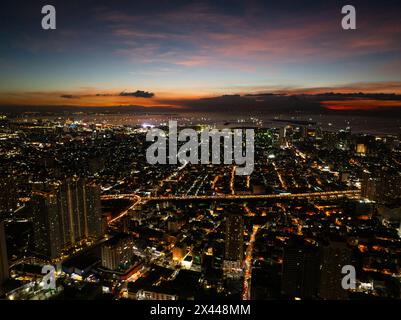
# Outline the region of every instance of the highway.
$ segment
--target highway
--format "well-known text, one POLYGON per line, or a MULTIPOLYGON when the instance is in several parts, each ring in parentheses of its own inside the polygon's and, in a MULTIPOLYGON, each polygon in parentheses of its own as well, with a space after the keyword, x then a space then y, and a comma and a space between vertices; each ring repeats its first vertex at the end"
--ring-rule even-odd
POLYGON ((301 193, 288 193, 276 194, 254 195, 234 195, 230 194, 208 195, 194 195, 172 196, 141 197, 135 194, 102 195, 100 199, 104 200, 125 199, 132 200, 138 200, 135 202, 160 201, 176 200, 180 201, 191 200, 204 200, 208 201, 223 200, 251 200, 286 199, 300 199, 333 198, 345 197, 354 198, 360 196, 360 190, 346 190, 344 191, 331 191, 323 192, 301 193))
POLYGON ((138 204, 150 201, 178 201, 201 200, 206 201, 229 200, 267 200, 271 199, 278 200, 301 199, 324 199, 344 197, 353 198, 360 196, 360 190, 348 190, 344 191, 315 192, 311 193, 299 193, 293 194, 289 193, 279 194, 251 195, 242 195, 222 194, 211 196, 190 195, 180 196, 170 196, 148 197, 141 197, 136 194, 134 194, 101 195, 101 200, 115 200, 120 199, 131 200, 135 202, 131 206, 109 221, 109 224, 111 224, 128 214, 129 211, 134 209, 138 204))
MULTIPOLYGON (((141 197, 137 195, 132 195, 131 194, 130 199, 136 200, 130 207, 122 212, 117 216, 110 220, 108 223, 111 224, 116 221, 120 219, 124 216, 128 214, 129 211, 134 209, 141 201, 141 197)), ((103 200, 103 195, 102 198, 103 200)))

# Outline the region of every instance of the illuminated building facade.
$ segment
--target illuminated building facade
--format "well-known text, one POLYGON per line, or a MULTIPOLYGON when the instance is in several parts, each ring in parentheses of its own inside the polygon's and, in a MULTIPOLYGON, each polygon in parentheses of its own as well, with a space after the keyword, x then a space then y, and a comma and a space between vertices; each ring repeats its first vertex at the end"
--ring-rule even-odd
POLYGON ((360 143, 356 145, 356 153, 359 155, 366 155, 367 151, 367 148, 365 144, 360 143))
POLYGON ((223 270, 226 277, 233 278, 237 278, 242 276, 243 252, 243 239, 244 221, 242 215, 237 213, 232 213, 230 212, 226 214, 225 223, 225 249, 223 265, 223 270))
POLYGON ((53 259, 59 256, 66 247, 73 246, 83 240, 98 239, 102 234, 102 226, 100 200, 100 190, 98 186, 92 183, 88 183, 85 179, 71 178, 63 182, 45 186, 40 190, 34 191, 32 199, 32 218, 34 226, 34 234, 35 252, 47 258, 53 259))
POLYGON ((121 238, 114 238, 102 245, 101 250, 101 261, 102 267, 112 270, 116 270, 120 268, 124 268, 125 265, 130 265, 131 260, 134 255, 133 249, 134 243, 132 238, 128 236, 121 238))

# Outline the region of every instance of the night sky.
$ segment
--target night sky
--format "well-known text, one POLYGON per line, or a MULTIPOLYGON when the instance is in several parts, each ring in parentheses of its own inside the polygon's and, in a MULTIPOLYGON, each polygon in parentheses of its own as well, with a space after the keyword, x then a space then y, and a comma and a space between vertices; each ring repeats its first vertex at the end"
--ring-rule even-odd
MULTIPOLYGON (((0 22, 0 105, 71 105, 92 106, 141 105, 146 106, 179 104, 190 99, 238 93, 284 92, 288 93, 345 92, 389 92, 401 93, 401 1, 204 1, 200 2, 178 1, 17 1, 2 3, 0 22), (355 5, 357 13, 357 30, 344 31, 341 27, 341 7, 346 4, 355 5), (57 12, 57 30, 41 30, 41 7, 47 4, 55 5, 57 12), (129 93, 139 90, 154 93, 154 96, 135 94, 118 94, 124 90, 129 93)), ((373 108, 368 102, 366 108, 373 108)), ((391 106, 393 102, 385 101, 391 106)))

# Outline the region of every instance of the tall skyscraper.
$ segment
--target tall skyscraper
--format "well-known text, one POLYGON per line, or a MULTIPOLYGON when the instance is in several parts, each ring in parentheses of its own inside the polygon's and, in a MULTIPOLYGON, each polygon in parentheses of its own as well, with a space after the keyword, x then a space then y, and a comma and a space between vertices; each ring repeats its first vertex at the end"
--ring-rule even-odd
POLYGON ((34 231, 34 241, 35 253, 47 258, 53 259, 60 255, 63 247, 63 240, 62 229, 60 225, 60 221, 61 219, 58 204, 57 190, 52 186, 52 190, 48 189, 41 191, 35 191, 32 197, 32 216, 34 231))
POLYGON ((0 219, 5 218, 17 208, 17 198, 16 194, 15 180, 11 173, 5 172, 0 175, 0 219))
POLYGON ((286 144, 286 127, 281 127, 279 130, 279 145, 281 146, 285 146, 286 144))
POLYGON ((9 276, 9 269, 7 252, 6 239, 5 235, 4 222, 0 220, 0 295, 2 292, 2 286, 9 276))
POLYGON ((51 259, 57 258, 66 247, 73 246, 83 240, 94 239, 98 239, 102 234, 101 208, 100 205, 100 190, 98 186, 83 179, 77 178, 70 178, 61 183, 56 183, 42 187, 41 190, 34 191, 32 198, 35 248, 37 253, 51 259))
POLYGON ((361 195, 362 197, 373 201, 377 199, 376 191, 378 187, 378 179, 373 177, 370 173, 364 173, 362 181, 361 190, 361 195))
POLYGON ((101 219, 100 196, 100 187, 93 183, 89 183, 84 179, 68 178, 60 187, 59 198, 62 221, 62 227, 64 230, 65 242, 73 244, 85 238, 98 238, 101 234, 101 219))
POLYGON ((134 244, 133 240, 131 236, 123 235, 123 236, 112 238, 102 245, 101 250, 101 262, 102 266, 108 269, 113 270, 117 270, 122 267, 123 271, 127 266, 131 266, 131 260, 134 256, 134 252, 133 248, 134 244))
POLYGON ((225 219, 225 251, 224 255, 223 268, 224 274, 228 277, 236 278, 242 276, 243 252, 243 238, 244 222, 242 214, 238 213, 228 212, 225 219))
POLYGON ((401 198, 401 175, 397 170, 393 170, 389 168, 384 167, 376 172, 369 173, 365 173, 363 177, 361 192, 362 197, 366 198, 370 200, 382 203, 392 202, 393 200, 401 198))
POLYGON ((322 246, 321 253, 321 269, 319 291, 320 298, 328 300, 344 300, 348 298, 348 292, 341 287, 341 282, 344 275, 341 273, 343 266, 350 264, 351 256, 351 250, 347 247, 346 243, 340 242, 330 242, 328 245, 322 246))
POLYGON ((292 244, 284 248, 282 275, 282 294, 287 297, 299 297, 304 299, 308 299, 316 297, 318 292, 319 276, 319 269, 320 265, 319 252, 317 248, 299 244, 292 244))

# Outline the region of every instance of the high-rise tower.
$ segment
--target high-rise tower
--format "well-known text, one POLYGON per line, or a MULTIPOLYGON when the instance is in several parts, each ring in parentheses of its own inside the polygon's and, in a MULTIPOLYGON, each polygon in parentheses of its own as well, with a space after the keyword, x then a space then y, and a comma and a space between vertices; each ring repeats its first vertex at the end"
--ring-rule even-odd
POLYGON ((96 184, 87 182, 85 179, 75 178, 69 178, 63 182, 44 186, 39 190, 34 191, 32 199, 33 209, 34 236, 36 252, 48 258, 53 259, 60 255, 63 249, 76 244, 83 240, 93 239, 97 239, 102 236, 102 228, 100 198, 100 189, 96 184))
POLYGON ((6 239, 5 235, 4 222, 0 220, 0 295, 2 292, 2 286, 9 276, 9 269, 7 252, 6 239))
POLYGON ((225 220, 225 247, 224 260, 223 264, 224 274, 228 277, 232 277, 234 278, 242 276, 243 252, 243 239, 244 221, 242 215, 237 213, 227 212, 225 220))

